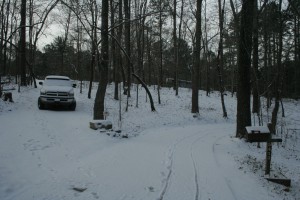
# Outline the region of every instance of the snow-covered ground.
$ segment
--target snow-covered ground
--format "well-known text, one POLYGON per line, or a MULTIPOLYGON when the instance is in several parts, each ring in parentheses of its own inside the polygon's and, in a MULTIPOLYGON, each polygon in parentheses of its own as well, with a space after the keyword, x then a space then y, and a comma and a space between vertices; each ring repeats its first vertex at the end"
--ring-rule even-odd
MULTIPOLYGON (((89 129, 89 124, 93 115, 93 105, 96 88, 94 88, 91 99, 87 99, 87 87, 81 95, 76 88, 77 107, 75 112, 61 109, 45 110, 38 110, 37 103, 40 88, 23 87, 19 94, 16 89, 12 91, 14 103, 0 101, 0 200, 64 200, 78 199, 126 200, 130 199, 155 200, 198 200, 235 200, 300 199, 300 101, 284 100, 286 118, 279 117, 278 128, 279 132, 277 136, 283 139, 283 144, 273 144, 272 166, 271 177, 282 177, 291 179, 293 185, 289 188, 265 180, 264 168, 266 145, 261 143, 261 148, 257 148, 255 143, 248 143, 235 137, 236 99, 229 94, 225 97, 228 119, 222 117, 220 98, 217 92, 213 93, 208 97, 201 91, 199 101, 201 114, 197 117, 190 113, 191 107, 191 90, 180 88, 178 98, 172 89, 165 88, 161 90, 161 104, 157 105, 157 94, 153 87, 150 88, 155 102, 157 112, 152 112, 144 90, 139 87, 139 104, 136 108, 136 88, 133 88, 132 96, 129 100, 129 110, 125 113, 126 96, 122 96, 122 122, 119 122, 119 101, 113 100, 113 85, 109 85, 106 98, 107 119, 113 122, 113 128, 122 130, 121 136, 114 137, 115 133, 89 129), (126 134, 130 138, 122 138, 126 134)), ((271 111, 264 114, 264 125, 268 121, 271 111)))

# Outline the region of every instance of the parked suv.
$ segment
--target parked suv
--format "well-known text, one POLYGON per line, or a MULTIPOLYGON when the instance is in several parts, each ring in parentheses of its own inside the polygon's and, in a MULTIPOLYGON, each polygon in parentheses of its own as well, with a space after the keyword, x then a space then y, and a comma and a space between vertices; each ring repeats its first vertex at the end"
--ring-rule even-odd
POLYGON ((43 86, 42 87, 40 91, 40 95, 38 99, 38 108, 40 109, 44 109, 49 105, 59 105, 66 106, 71 110, 75 110, 76 106, 76 101, 74 97, 74 89, 76 86, 70 78, 65 76, 58 76, 50 75, 52 76, 47 76, 44 81, 45 82, 39 82, 39 84, 43 86))

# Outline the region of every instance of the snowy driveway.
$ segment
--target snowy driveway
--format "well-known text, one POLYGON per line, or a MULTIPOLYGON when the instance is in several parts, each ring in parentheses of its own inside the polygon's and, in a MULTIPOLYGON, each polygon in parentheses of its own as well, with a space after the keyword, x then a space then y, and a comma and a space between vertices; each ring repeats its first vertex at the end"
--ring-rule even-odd
POLYGON ((17 98, 14 110, 1 113, 0 118, 1 131, 0 136, 0 200, 69 200, 73 199, 84 200, 96 199, 109 200, 125 200, 129 199, 144 200, 209 200, 276 199, 276 195, 269 193, 267 188, 262 187, 257 178, 240 170, 232 152, 239 151, 238 145, 240 140, 231 137, 234 124, 212 124, 175 127, 170 126, 147 129, 137 136, 126 139, 114 138, 88 128, 88 123, 91 118, 90 113, 86 111, 83 102, 79 100, 76 112, 56 110, 38 110, 36 103, 36 95, 27 95, 19 98, 26 102, 26 104, 19 103, 17 98), (82 193, 73 189, 86 189, 82 193))
POLYGON ((1 173, 1 199, 18 199, 22 200, 39 199, 82 199, 168 199, 172 200, 195 199, 251 199, 251 191, 256 190, 256 196, 261 195, 261 199, 268 199, 268 193, 261 188, 252 178, 238 170, 233 159, 228 153, 226 144, 229 140, 225 129, 223 133, 215 133, 213 125, 201 126, 192 126, 181 128, 152 129, 135 138, 121 140, 98 134, 89 131, 85 133, 67 123, 64 117, 70 117, 69 112, 56 113, 52 111, 44 111, 39 114, 42 119, 25 132, 26 117, 21 127, 14 131, 13 124, 8 130, 7 135, 1 135, 1 173), (73 187, 80 188, 87 188, 87 190, 81 193, 72 190, 73 187), (50 124, 54 124, 49 129, 45 129, 50 124), (47 117, 53 114, 57 117, 47 117), (58 131, 69 129, 64 132, 58 131))

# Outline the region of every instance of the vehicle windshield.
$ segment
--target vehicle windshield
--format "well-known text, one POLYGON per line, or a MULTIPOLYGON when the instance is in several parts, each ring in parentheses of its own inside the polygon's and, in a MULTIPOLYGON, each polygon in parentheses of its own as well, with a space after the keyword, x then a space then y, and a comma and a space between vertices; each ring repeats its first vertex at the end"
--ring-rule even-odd
POLYGON ((72 87, 72 84, 70 80, 64 79, 56 79, 52 78, 54 79, 50 78, 52 79, 47 79, 44 81, 44 85, 51 86, 65 86, 72 87))

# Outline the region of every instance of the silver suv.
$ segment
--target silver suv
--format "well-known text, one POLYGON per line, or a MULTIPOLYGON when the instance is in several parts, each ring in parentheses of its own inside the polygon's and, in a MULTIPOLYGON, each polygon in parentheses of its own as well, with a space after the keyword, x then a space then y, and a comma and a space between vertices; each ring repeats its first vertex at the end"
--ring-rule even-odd
POLYGON ((44 109, 49 105, 58 105, 67 106, 69 109, 74 111, 76 107, 76 101, 74 97, 74 89, 76 86, 70 78, 65 76, 58 76, 50 75, 52 76, 47 76, 44 81, 45 82, 39 82, 39 84, 43 86, 42 87, 40 91, 40 95, 38 99, 38 108, 40 109, 44 109))

